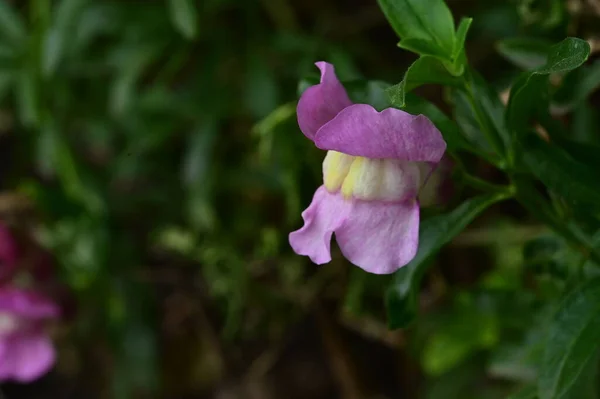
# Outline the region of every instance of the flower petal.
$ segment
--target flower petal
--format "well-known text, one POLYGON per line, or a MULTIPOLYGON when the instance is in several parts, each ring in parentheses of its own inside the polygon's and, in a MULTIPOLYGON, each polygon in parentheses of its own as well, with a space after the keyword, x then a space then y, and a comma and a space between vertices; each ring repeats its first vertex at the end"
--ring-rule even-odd
POLYGON ((440 132, 429 119, 422 115, 415 116, 394 108, 389 108, 379 112, 371 106, 366 104, 356 104, 347 107, 338 113, 334 118, 319 129, 314 139, 317 147, 326 150, 333 150, 351 155, 372 158, 395 158, 410 161, 438 163, 446 150, 446 144, 440 132))
POLYGON ((322 61, 315 64, 320 70, 321 74, 320 83, 310 87, 304 91, 298 103, 297 110, 298 123, 302 132, 312 141, 316 133, 322 126, 331 120, 341 111, 352 104, 343 86, 336 77, 334 67, 330 64, 322 61))
POLYGON ((317 190, 309 207, 301 214, 304 221, 304 226, 300 229, 294 232, 290 233, 289 238, 290 244, 297 254, 309 256, 312 261, 317 264, 327 263, 331 260, 330 249, 330 244, 332 235, 335 230, 344 223, 352 207, 352 202, 344 200, 339 194, 331 194, 326 190, 324 186, 320 186, 317 190))
POLYGON ((0 312, 5 312, 12 313, 19 316, 30 319, 42 319, 58 317, 60 312, 59 307, 50 299, 36 292, 27 290, 19 289, 12 287, 4 287, 0 289, 0 312))
POLYGON ((51 340, 41 332, 28 332, 21 335, 14 335, 0 341, 0 380, 4 380, 9 379, 21 382, 30 382, 42 376, 51 369, 55 361, 55 351, 51 340))
POLYGON ((402 203, 391 203, 375 201, 356 201, 350 215, 341 227, 336 230, 336 239, 343 254, 349 261, 368 272, 376 274, 388 274, 392 273, 412 260, 417 253, 418 245, 419 215, 419 204, 415 199, 402 203))

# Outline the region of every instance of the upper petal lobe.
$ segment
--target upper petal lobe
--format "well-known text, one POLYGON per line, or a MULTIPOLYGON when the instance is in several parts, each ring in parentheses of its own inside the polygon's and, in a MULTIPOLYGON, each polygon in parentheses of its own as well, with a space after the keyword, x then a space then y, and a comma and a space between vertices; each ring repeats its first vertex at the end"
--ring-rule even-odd
POLYGON ((312 86, 305 90, 300 99, 297 108, 297 117, 301 131, 312 141, 316 133, 321 127, 332 119, 341 111, 352 104, 344 88, 335 75, 334 65, 324 62, 315 63, 321 72, 321 78, 319 84, 312 86))

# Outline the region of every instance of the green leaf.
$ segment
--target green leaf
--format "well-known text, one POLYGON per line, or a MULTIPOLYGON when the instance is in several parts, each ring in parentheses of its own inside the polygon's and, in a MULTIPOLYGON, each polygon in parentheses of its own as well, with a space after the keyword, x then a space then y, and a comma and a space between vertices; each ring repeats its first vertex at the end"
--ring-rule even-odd
POLYGON ((527 126, 533 116, 541 110, 547 110, 549 100, 547 74, 566 72, 581 66, 588 57, 590 52, 590 46, 586 41, 575 38, 568 38, 551 47, 546 64, 536 70, 523 74, 512 87, 507 108, 507 122, 514 131, 522 129, 527 126))
POLYGON ((531 119, 548 110, 549 101, 548 88, 548 81, 545 75, 532 74, 523 74, 516 80, 511 89, 506 115, 508 125, 514 129, 521 129, 528 126, 532 121, 531 119))
POLYGON ((407 38, 402 40, 398 43, 398 47, 408 50, 420 55, 427 55, 435 57, 441 60, 448 60, 447 54, 444 51, 436 42, 428 40, 417 38, 407 38))
POLYGON ((451 54, 454 47, 454 23, 452 15, 449 9, 443 0, 378 0, 379 5, 392 27, 401 39, 413 38, 427 40, 436 42, 447 54, 451 54))
POLYGON ((491 205, 505 198, 505 194, 495 194, 476 197, 465 202, 448 214, 440 215, 424 221, 420 226, 419 241, 419 251, 413 260, 394 274, 392 284, 386 292, 386 301, 389 327, 393 329, 404 327, 408 325, 416 315, 417 299, 420 282, 432 258, 442 247, 456 236, 481 213, 491 205))
POLYGON ((537 399, 537 387, 535 386, 526 386, 520 390, 516 393, 508 397, 507 399, 537 399))
POLYGON ((184 184, 188 191, 187 205, 187 209, 189 221, 192 227, 197 230, 204 230, 212 228, 216 223, 214 214, 209 202, 213 186, 210 171, 211 171, 214 148, 217 137, 217 127, 215 121, 207 121, 198 126, 190 135, 188 139, 187 152, 183 161, 182 179, 184 184))
POLYGON ((45 76, 51 76, 55 71, 62 59, 66 51, 68 51, 75 39, 73 33, 85 7, 89 2, 89 0, 63 0, 57 5, 53 22, 44 39, 44 43, 42 63, 42 71, 45 76))
POLYGON ((462 133, 470 143, 472 143, 480 152, 490 154, 494 151, 491 146, 487 141, 481 131, 481 128, 475 112, 470 102, 469 101, 468 94, 463 91, 457 90, 452 92, 451 102, 454 106, 453 111, 453 117, 460 128, 462 133))
POLYGON ((15 83, 16 99, 18 105, 17 109, 20 121, 27 127, 36 126, 39 122, 39 109, 38 105, 39 99, 39 90, 36 77, 32 71, 28 68, 23 68, 18 75, 15 83))
POLYGON ((196 7, 193 0, 170 0, 169 3, 170 16, 173 24, 182 35, 189 40, 196 38, 198 31, 198 15, 196 7))
POLYGON ((499 41, 496 47, 498 52, 505 58, 519 67, 528 70, 534 69, 545 65, 552 45, 550 41, 544 39, 528 37, 519 37, 515 38, 509 38, 499 41))
POLYGON ((493 130, 495 135, 499 136, 506 145, 507 145, 509 133, 505 123, 504 116, 505 108, 500 99, 499 93, 493 88, 478 74, 472 71, 471 72, 472 76, 470 82, 469 82, 473 97, 475 101, 481 109, 488 120, 487 124, 489 129, 493 130))
POLYGON ((550 327, 538 382, 538 392, 540 399, 556 399, 572 397, 572 389, 578 385, 580 379, 587 369, 594 366, 600 347, 600 340, 598 340, 598 331, 600 331, 600 279, 596 278, 585 283, 567 296, 559 306, 557 313, 550 327))
POLYGON ((572 202, 583 203, 596 207, 600 206, 600 176, 595 168, 585 163, 580 159, 576 159, 570 154, 558 146, 547 143, 533 132, 524 136, 521 140, 523 159, 531 172, 549 188, 572 202))
POLYGON ((78 163, 68 143, 55 122, 51 120, 47 120, 41 129, 39 141, 45 145, 43 155, 50 157, 50 162, 46 162, 45 167, 53 167, 55 170, 47 172, 55 172, 67 196, 84 207, 90 215, 95 216, 105 213, 105 204, 93 181, 85 176, 82 169, 82 165, 78 163))
POLYGON ((131 106, 136 98, 137 83, 146 69, 159 56, 162 49, 159 45, 150 45, 148 46, 137 46, 133 49, 117 54, 114 61, 117 65, 119 72, 112 83, 110 91, 110 109, 113 114, 119 116, 124 115, 126 110, 131 106))
POLYGON ((457 59, 460 53, 464 51, 464 47, 467 35, 473 20, 472 18, 462 18, 456 32, 455 44, 453 54, 453 59, 457 59))
POLYGON ((413 63, 407 70, 402 81, 386 90, 390 99, 391 104, 397 107, 403 107, 405 103, 405 97, 407 92, 424 84, 434 83, 448 85, 458 85, 461 80, 451 75, 438 59, 430 56, 422 56, 413 63))
POLYGON ((4 0, 0 0, 0 37, 4 37, 10 41, 13 46, 17 46, 22 43, 26 36, 26 30, 22 17, 4 0))
POLYGON ((500 163, 502 154, 509 141, 509 133, 504 120, 504 107, 497 92, 480 76, 475 72, 470 70, 465 73, 467 80, 465 87, 453 91, 454 114, 457 122, 462 129, 465 135, 481 152, 490 154, 486 157, 496 164, 500 163))
POLYGON ((568 37, 551 48, 546 64, 535 72, 539 74, 545 74, 565 72, 575 69, 582 65, 587 59, 590 53, 590 45, 584 40, 578 38, 568 37))
POLYGON ((466 37, 472 22, 472 18, 462 18, 459 26, 457 30, 457 35, 455 39, 454 47, 452 55, 452 63, 449 69, 451 73, 455 76, 462 76, 465 70, 467 63, 466 55, 465 50, 465 45, 466 37))

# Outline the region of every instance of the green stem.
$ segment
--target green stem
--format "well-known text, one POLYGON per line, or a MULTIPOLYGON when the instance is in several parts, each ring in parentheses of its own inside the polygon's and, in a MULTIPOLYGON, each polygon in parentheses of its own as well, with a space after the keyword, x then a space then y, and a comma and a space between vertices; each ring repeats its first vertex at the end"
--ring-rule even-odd
POLYGON ((505 193, 510 196, 514 196, 515 188, 512 186, 506 186, 494 184, 465 173, 464 173, 462 177, 464 183, 476 189, 486 192, 492 192, 505 193))

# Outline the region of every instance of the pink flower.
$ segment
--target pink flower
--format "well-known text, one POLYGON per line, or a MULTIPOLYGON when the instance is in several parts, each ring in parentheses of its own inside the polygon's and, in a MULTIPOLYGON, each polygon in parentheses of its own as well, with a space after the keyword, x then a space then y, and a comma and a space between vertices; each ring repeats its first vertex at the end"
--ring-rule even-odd
POLYGON ((330 243, 333 232, 344 256, 351 262, 369 272, 377 274, 388 274, 407 264, 415 256, 418 247, 419 207, 417 196, 423 184, 444 154, 446 145, 439 130, 423 115, 414 116, 397 109, 389 108, 379 112, 368 104, 353 104, 336 76, 332 64, 317 62, 321 75, 321 83, 307 89, 300 98, 297 109, 298 121, 301 130, 319 148, 328 151, 323 164, 324 184, 318 188, 310 205, 302 214, 305 226, 289 235, 290 244, 296 253, 308 256, 316 265, 331 261, 330 243))
POLYGON ((55 352, 52 342, 44 330, 46 321, 59 317, 59 309, 57 305, 47 298, 35 292, 9 287, 0 287, 0 381, 7 380, 13 380, 21 382, 27 382, 37 379, 51 369, 55 361, 55 352))

